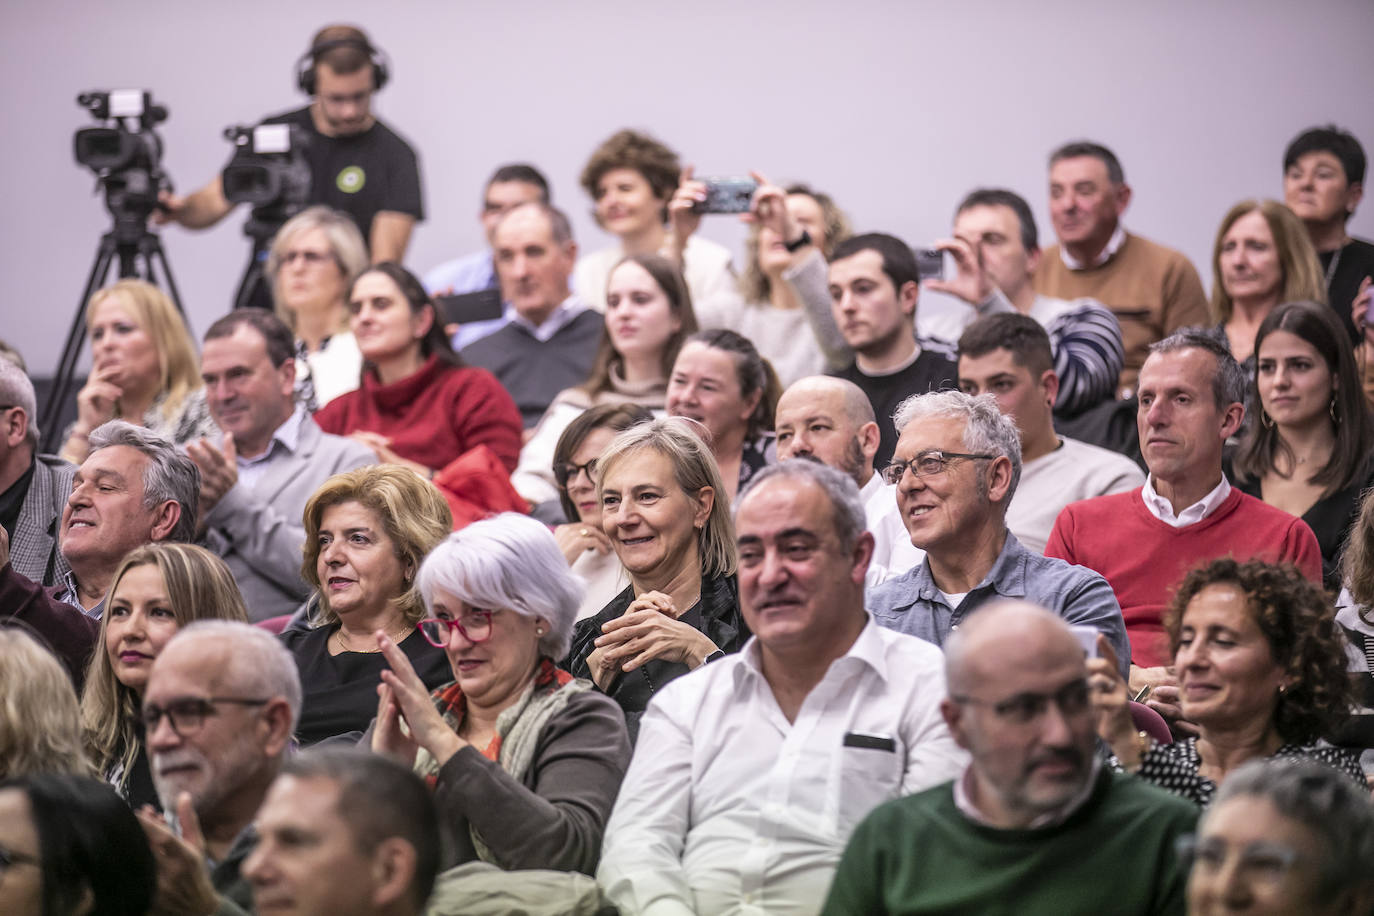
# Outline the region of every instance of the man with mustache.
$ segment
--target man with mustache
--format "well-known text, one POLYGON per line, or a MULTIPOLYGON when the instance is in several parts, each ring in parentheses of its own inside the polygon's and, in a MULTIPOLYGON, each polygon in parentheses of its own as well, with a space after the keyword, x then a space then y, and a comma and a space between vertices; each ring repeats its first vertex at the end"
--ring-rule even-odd
POLYGON ((1053 613, 1025 602, 1005 601, 984 609, 952 636, 946 648, 948 694, 940 709, 956 741, 968 751, 973 761, 959 779, 881 806, 859 826, 845 851, 823 912, 828 916, 946 912, 1015 912, 1019 914, 1109 913, 1125 916, 1182 912, 1185 875, 1174 852, 1175 839, 1192 831, 1198 812, 1191 803, 1105 767, 1096 753, 1096 733, 1084 650, 1066 624, 1053 613))
POLYGON ((239 868, 257 841, 251 825, 289 749, 301 707, 301 689, 295 661, 278 640, 264 629, 231 621, 199 621, 176 633, 153 664, 143 699, 145 738, 156 790, 175 832, 154 814, 140 815, 159 862, 158 912, 214 913, 222 898, 250 911, 251 891, 239 868))

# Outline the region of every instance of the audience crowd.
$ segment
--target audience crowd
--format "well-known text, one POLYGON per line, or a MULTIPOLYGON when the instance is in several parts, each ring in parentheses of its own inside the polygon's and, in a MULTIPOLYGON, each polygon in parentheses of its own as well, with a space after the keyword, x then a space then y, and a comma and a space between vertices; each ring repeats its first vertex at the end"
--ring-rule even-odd
MULTIPOLYGON (((1048 201, 1056 242, 1043 246, 1028 203, 1008 188, 968 189, 934 258, 874 226, 856 234, 836 199, 805 184, 705 179, 655 136, 625 128, 593 150, 580 177, 606 240, 580 248, 545 176, 526 162, 499 165, 482 188, 480 218, 488 247, 417 274, 403 264, 412 225, 424 216, 416 154, 369 107, 387 80, 387 58, 355 27, 318 32, 296 73, 310 105, 271 119, 311 136, 312 203, 261 240, 262 280, 195 342, 173 302, 152 283, 126 278, 93 294, 85 312, 93 362, 57 455, 40 454, 34 386, 15 353, 0 351, 0 912, 28 915, 461 914, 1374 913, 1374 416, 1374 246, 1344 231, 1364 189, 1365 152, 1336 126, 1304 130, 1282 156, 1282 202, 1257 196, 1230 209, 1216 233, 1211 299, 1187 257, 1122 225, 1134 192, 1111 149, 1076 139, 1048 155, 1048 201), (970 307, 943 337, 916 333, 922 291, 950 294, 970 307), (751 226, 743 258, 699 235, 703 215, 739 211, 751 226)), ((166 192, 156 221, 204 228, 232 210, 219 178, 184 198, 166 192)))

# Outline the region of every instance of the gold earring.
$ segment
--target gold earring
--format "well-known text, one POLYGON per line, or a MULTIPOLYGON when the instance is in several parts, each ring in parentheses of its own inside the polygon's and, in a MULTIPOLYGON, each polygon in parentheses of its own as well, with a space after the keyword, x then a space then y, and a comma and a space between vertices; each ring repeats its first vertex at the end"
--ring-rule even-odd
POLYGON ((1263 408, 1260 409, 1260 416, 1261 422, 1264 427, 1271 430, 1275 425, 1272 419, 1263 408))

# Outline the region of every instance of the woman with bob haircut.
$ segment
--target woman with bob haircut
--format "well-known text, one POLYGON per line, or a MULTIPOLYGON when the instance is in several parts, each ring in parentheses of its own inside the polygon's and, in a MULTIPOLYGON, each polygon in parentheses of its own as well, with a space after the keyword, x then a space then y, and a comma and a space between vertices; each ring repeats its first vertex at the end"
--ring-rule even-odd
POLYGON ((554 664, 567 651, 581 590, 548 528, 527 516, 505 513, 474 523, 444 540, 424 561, 417 584, 429 615, 419 624, 424 637, 447 655, 453 680, 431 693, 390 638, 377 634, 390 668, 384 671, 371 747, 411 765, 434 789, 440 815, 453 842, 451 865, 480 859, 506 869, 551 869, 595 873, 604 828, 631 754, 622 714, 614 703, 554 664))
POLYGON ((425 611, 415 577, 425 556, 452 530, 452 516, 447 502, 435 486, 407 468, 380 464, 333 475, 311 496, 304 511, 305 543, 302 576, 315 590, 309 629, 287 629, 280 637, 297 662, 303 693, 297 736, 303 746, 341 735, 359 736, 367 727, 376 707, 376 690, 386 663, 375 634, 384 632, 406 657, 430 690, 447 680, 448 668, 443 653, 429 644, 415 628, 425 611))
POLYGON ((345 214, 325 206, 311 206, 285 222, 272 240, 266 267, 277 314, 296 335, 298 394, 311 411, 358 386, 363 359, 349 325, 347 292, 354 278, 363 272, 369 264, 366 244, 356 224, 345 214))
POLYGON ((750 635, 738 606, 737 553, 729 497, 712 453, 690 423, 669 417, 635 426, 617 435, 598 460, 597 492, 602 506, 602 528, 632 583, 597 614, 577 623, 567 666, 574 675, 588 678, 621 705, 633 740, 637 735, 638 723, 656 688, 722 654, 738 651, 750 635))
POLYGON ((157 886, 157 871, 148 840, 134 813, 111 788, 91 778, 63 773, 39 773, 20 779, 0 782, 0 847, 6 855, 0 887, 0 911, 9 916, 142 916, 150 912, 157 886))
POLYGON ((1322 551, 1324 585, 1334 592, 1340 588, 1339 555, 1358 512, 1362 493, 1374 483, 1374 425, 1360 388, 1359 374, 1341 322, 1329 308, 1317 302, 1292 302, 1277 306, 1261 324, 1255 338, 1257 364, 1248 399, 1258 406, 1259 422, 1250 422, 1232 459, 1232 479, 1241 491, 1301 518, 1314 531, 1322 551))
POLYGON ((579 177, 581 185, 594 202, 593 214, 599 227, 619 239, 617 245, 584 255, 577 261, 572 280, 573 289, 586 302, 599 309, 606 300, 610 270, 627 255, 659 254, 668 259, 684 276, 694 303, 738 302, 730 251, 722 245, 690 234, 679 234, 669 222, 669 204, 684 174, 677 154, 647 133, 626 129, 612 135, 594 151, 579 177))
POLYGON ((53 654, 35 637, 18 625, 0 626, 0 779, 12 779, 43 772, 71 773, 84 776, 95 775, 82 746, 81 715, 70 676, 53 654))
POLYGON ((1319 261, 1304 225, 1285 205, 1272 200, 1245 200, 1229 209, 1217 232, 1212 259, 1214 281, 1211 303, 1214 318, 1218 321, 1238 362, 1252 366, 1257 328, 1279 303, 1306 300, 1326 303, 1326 286, 1319 261))
POLYGON ((1211 807, 1201 818, 1196 836, 1181 837, 1180 851, 1189 875, 1186 894, 1189 914, 1200 916, 1220 911, 1328 916, 1370 913, 1374 903, 1374 888, 1368 864, 1374 860, 1374 813, 1369 794, 1329 768, 1306 760, 1251 761, 1237 768, 1221 786, 1211 807))
POLYGON ((60 453, 63 458, 79 466, 89 455, 89 434, 108 420, 121 419, 147 428, 178 445, 218 433, 205 403, 195 346, 179 310, 167 295, 154 285, 139 279, 123 279, 94 293, 86 307, 85 322, 91 340, 92 368, 86 383, 77 395, 77 419, 68 432, 60 453))
POLYGON ((1214 560, 1187 574, 1165 614, 1164 624, 1172 647, 1183 718, 1197 727, 1197 735, 1166 745, 1157 744, 1135 729, 1128 706, 1126 686, 1114 663, 1099 658, 1088 661, 1100 733, 1123 768, 1205 808, 1227 775, 1249 759, 1306 757, 1336 769, 1368 792, 1357 756, 1348 750, 1317 744, 1344 722, 1350 707, 1350 684, 1345 668, 1345 650, 1325 593, 1290 565, 1274 565, 1255 560, 1242 563, 1228 557, 1214 560))
POLYGON ((81 713, 87 751, 99 774, 137 810, 145 804, 160 808, 146 752, 141 717, 142 697, 153 662, 177 631, 194 621, 212 619, 248 622, 248 614, 239 589, 229 569, 219 557, 196 545, 166 541, 139 546, 126 556, 114 572, 82 696, 81 713))
POLYGON ((653 254, 627 256, 612 269, 605 304, 605 328, 587 380, 556 395, 522 450, 520 464, 512 480, 520 494, 536 506, 559 499, 559 484, 551 472, 552 454, 565 428, 585 410, 598 406, 632 404, 663 414, 668 376, 686 338, 698 329, 690 295, 679 271, 665 259, 653 254))
POLYGON ((315 422, 327 433, 349 436, 373 449, 379 462, 403 465, 430 479, 456 459, 479 446, 486 446, 508 473, 515 469, 524 429, 515 402, 489 371, 464 365, 437 320, 434 304, 417 279, 404 266, 384 261, 360 273, 349 290, 350 326, 365 361, 359 387, 334 399, 314 415, 315 422))

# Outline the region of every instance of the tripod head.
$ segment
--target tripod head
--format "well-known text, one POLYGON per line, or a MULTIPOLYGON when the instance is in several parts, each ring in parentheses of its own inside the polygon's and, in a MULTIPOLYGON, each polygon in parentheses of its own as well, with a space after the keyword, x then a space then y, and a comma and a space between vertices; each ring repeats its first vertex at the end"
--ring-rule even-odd
POLYGON ((87 109, 101 126, 78 129, 74 137, 74 151, 77 162, 95 173, 99 188, 104 190, 106 208, 113 218, 116 241, 132 255, 145 232, 148 217, 157 205, 159 191, 172 187, 160 164, 164 145, 153 127, 168 117, 167 107, 153 103, 151 92, 144 90, 87 91, 78 96, 77 103, 87 109))

